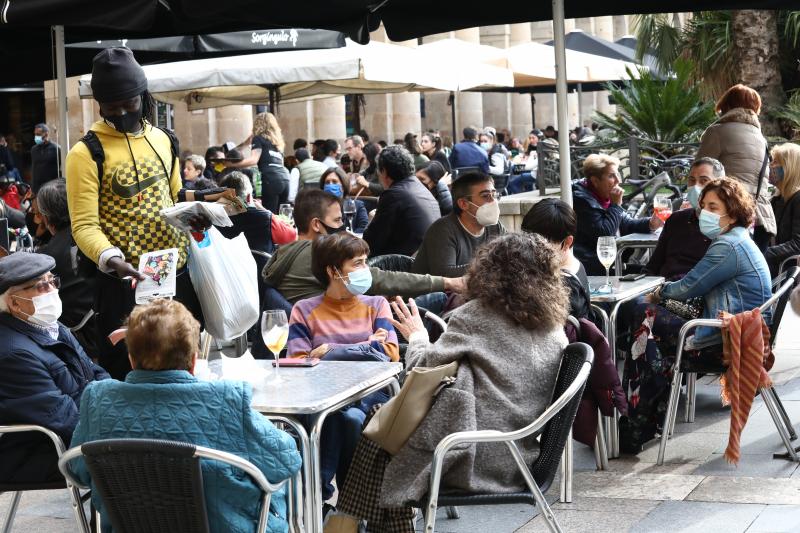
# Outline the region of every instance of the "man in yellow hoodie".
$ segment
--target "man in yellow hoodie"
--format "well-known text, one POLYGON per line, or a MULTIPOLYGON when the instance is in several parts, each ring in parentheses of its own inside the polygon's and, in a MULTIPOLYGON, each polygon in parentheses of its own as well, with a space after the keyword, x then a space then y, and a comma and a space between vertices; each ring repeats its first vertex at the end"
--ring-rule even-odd
POLYGON ((188 237, 166 223, 160 213, 161 209, 174 205, 181 187, 179 164, 173 153, 170 136, 150 123, 155 110, 154 102, 147 89, 147 80, 144 72, 128 48, 108 48, 94 57, 91 86, 103 120, 94 123, 86 137, 74 145, 67 156, 66 169, 68 203, 74 239, 83 254, 97 265, 95 307, 98 317, 100 363, 114 378, 123 379, 130 369, 126 348, 122 342, 114 348, 107 339, 108 334, 119 327, 134 305, 134 292, 131 281, 145 279, 137 270, 141 254, 168 248, 180 249, 176 296, 202 323, 202 313, 186 267, 188 237), (99 164, 89 147, 92 142, 100 142, 104 159, 99 164), (98 168, 103 168, 103 176, 98 175, 98 168))

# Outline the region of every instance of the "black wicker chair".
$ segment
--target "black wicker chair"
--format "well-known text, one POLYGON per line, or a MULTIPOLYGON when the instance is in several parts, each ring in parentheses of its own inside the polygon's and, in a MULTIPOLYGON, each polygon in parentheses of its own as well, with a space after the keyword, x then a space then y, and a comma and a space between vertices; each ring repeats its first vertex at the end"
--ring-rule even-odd
POLYGON ((424 509, 426 518, 425 533, 434 533, 436 511, 439 506, 495 505, 499 504, 526 503, 540 506, 542 514, 551 530, 557 533, 561 530, 544 496, 551 485, 558 469, 564 447, 568 438, 593 361, 593 350, 585 343, 572 343, 565 348, 555 387, 553 403, 532 423, 524 428, 506 433, 495 431, 481 431, 454 433, 441 440, 434 453, 431 470, 430 491, 427 498, 414 506, 424 509), (528 486, 528 491, 504 493, 478 494, 439 494, 443 463, 447 453, 457 445, 480 442, 505 442, 528 486), (526 465, 515 441, 541 435, 539 455, 533 465, 526 465))
POLYGON ((414 262, 414 258, 400 254, 386 254, 388 255, 383 255, 371 257, 367 260, 369 266, 378 268, 382 270, 398 272, 411 272, 414 262))
MULTIPOLYGON (((76 485, 70 484, 64 478, 60 480, 37 483, 0 483, 0 493, 9 492, 11 496, 11 500, 2 529, 3 533, 7 533, 11 531, 18 506, 23 492, 41 490, 67 489, 70 495, 74 514, 80 531, 85 533, 89 533, 90 529, 86 517, 83 512, 82 501, 88 498, 88 494, 82 498, 76 485)), ((12 425, 0 426, 0 436, 9 434, 31 432, 37 432, 42 433, 53 442, 56 454, 59 458, 66 452, 62 439, 53 431, 38 425, 21 425, 12 425)))
POLYGON ((79 457, 83 458, 115 533, 208 533, 209 529, 200 458, 223 462, 245 472, 262 491, 258 531, 265 531, 268 517, 271 494, 287 483, 271 484, 259 469, 251 463, 233 454, 180 442, 144 439, 116 439, 92 441, 70 449, 59 459, 59 467, 65 478, 77 486, 81 486, 69 470, 69 461, 79 457))

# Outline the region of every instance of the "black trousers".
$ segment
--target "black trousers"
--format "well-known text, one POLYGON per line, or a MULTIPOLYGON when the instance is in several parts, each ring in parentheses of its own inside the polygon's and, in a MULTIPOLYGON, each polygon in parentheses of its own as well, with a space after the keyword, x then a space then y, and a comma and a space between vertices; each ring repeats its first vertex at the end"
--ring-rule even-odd
POLYGON ((754 227, 754 232, 752 237, 754 241, 762 253, 764 253, 769 245, 771 234, 768 233, 763 226, 759 225, 754 227))
MULTIPOLYGON (((129 280, 120 279, 116 274, 106 274, 98 271, 96 278, 95 307, 97 314, 97 332, 99 357, 97 362, 114 378, 122 381, 131 369, 126 345, 123 340, 114 347, 108 339, 108 334, 119 328, 135 306, 135 296, 134 291, 129 280)), ((176 294, 175 299, 185 305, 196 319, 203 325, 203 317, 201 308, 187 269, 178 270, 176 281, 176 294)))

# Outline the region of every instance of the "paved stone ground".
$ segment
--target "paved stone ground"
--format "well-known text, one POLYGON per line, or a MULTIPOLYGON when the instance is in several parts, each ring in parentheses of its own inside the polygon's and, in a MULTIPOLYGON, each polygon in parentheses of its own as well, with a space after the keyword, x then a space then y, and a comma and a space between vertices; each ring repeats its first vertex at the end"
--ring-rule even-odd
MULTIPOLYGON (((680 410, 674 437, 667 448, 666 465, 656 466, 657 442, 653 442, 638 456, 610 460, 608 471, 597 472, 591 449, 575 443, 574 502, 567 504, 557 503, 558 491, 557 483, 547 496, 564 532, 676 532, 733 533, 800 532, 800 471, 795 463, 772 458, 772 454, 783 450, 769 414, 760 399, 756 399, 749 421, 742 435, 742 459, 738 467, 728 465, 722 457, 727 441, 729 410, 720 406, 718 383, 707 379, 698 384, 697 418, 694 424, 683 423, 680 410)), ((505 532, 531 533, 549 530, 531 506, 510 505, 460 509, 460 519, 448 520, 441 510, 437 519, 437 531, 442 533, 505 532)), ((778 337, 777 362, 771 373, 789 415, 800 431, 800 318, 788 310, 778 337)), ((76 531, 65 490, 24 494, 13 531, 55 533, 76 531)), ((4 515, 11 497, 0 494, 0 517, 4 515)))

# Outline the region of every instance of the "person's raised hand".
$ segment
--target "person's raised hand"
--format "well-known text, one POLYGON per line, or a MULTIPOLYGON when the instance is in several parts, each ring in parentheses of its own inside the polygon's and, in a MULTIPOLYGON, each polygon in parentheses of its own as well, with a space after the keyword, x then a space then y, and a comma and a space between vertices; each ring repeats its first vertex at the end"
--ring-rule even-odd
POLYGON ((659 218, 656 214, 653 214, 650 219, 649 224, 649 225, 651 232, 656 230, 664 226, 664 221, 659 218))
POLYGON ((368 180, 362 175, 358 174, 356 177, 356 183, 359 189, 360 188, 368 188, 370 184, 368 180))
POLYGON ((612 203, 616 204, 621 206, 624 193, 624 189, 619 186, 615 186, 609 194, 612 203))
POLYGON ((202 214, 198 214, 189 218, 189 223, 191 227, 193 232, 203 232, 211 226, 211 221, 206 215, 202 214))
POLYGON ((107 266, 114 270, 120 278, 130 277, 138 281, 144 280, 145 276, 128 263, 121 257, 112 257, 107 262, 107 266))
POLYGON ((404 337, 408 340, 413 332, 425 330, 419 311, 413 299, 409 298, 407 306, 400 297, 396 297, 391 306, 397 319, 392 319, 391 321, 396 330, 404 337))

